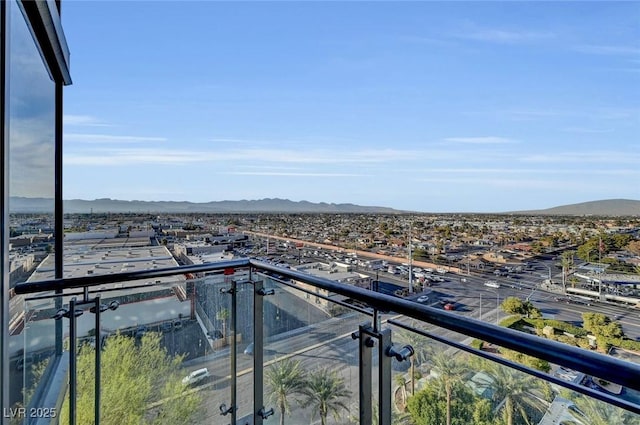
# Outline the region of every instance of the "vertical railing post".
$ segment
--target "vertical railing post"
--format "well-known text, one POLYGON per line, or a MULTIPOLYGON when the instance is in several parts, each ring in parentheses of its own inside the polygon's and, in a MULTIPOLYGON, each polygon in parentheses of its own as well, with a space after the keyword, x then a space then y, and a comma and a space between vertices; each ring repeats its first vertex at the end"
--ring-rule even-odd
POLYGON ((387 328, 380 331, 379 349, 378 353, 379 363, 379 390, 378 394, 379 400, 379 425, 391 425, 391 411, 392 389, 392 382, 391 378, 392 370, 392 359, 388 354, 388 350, 392 347, 391 334, 391 330, 387 328))
POLYGON ((263 370, 263 296, 263 281, 254 281, 253 328, 253 332, 254 336, 253 341, 254 346, 253 353, 253 394, 254 406, 253 410, 254 414, 254 425, 263 425, 263 418, 259 413, 263 410, 264 406, 263 395, 263 381, 264 377, 263 370))
POLYGON ((235 280, 231 280, 231 287, 230 291, 231 295, 231 326, 233 330, 232 332, 231 351, 231 396, 231 423, 235 425, 237 418, 237 283, 235 280))
POLYGON ((375 342, 368 332, 371 332, 371 327, 368 325, 360 325, 358 334, 359 340, 359 414, 360 424, 371 424, 372 423, 372 348, 375 342))
POLYGON ((77 365, 76 352, 76 338, 77 334, 76 323, 76 299, 75 297, 70 300, 68 313, 69 315, 69 372, 69 425, 76 425, 76 408, 77 386, 77 373, 76 369, 77 365))
POLYGON ((254 309, 253 328, 254 337, 253 342, 254 346, 253 353, 254 391, 254 425, 263 425, 264 419, 267 417, 264 402, 264 328, 263 323, 264 305, 263 296, 270 295, 274 292, 264 290, 264 280, 254 282, 254 309))
POLYGON ((99 295, 94 298, 95 304, 94 310, 95 318, 95 367, 94 412, 94 421, 95 425, 100 425, 100 409, 101 375, 101 321, 101 309, 102 309, 100 296, 99 295))
MULTIPOLYGON (((54 326, 55 342, 54 340, 55 354, 57 356, 61 356, 63 349, 63 320, 56 320, 54 326)), ((54 305, 57 312, 63 308, 63 303, 62 290, 56 289, 55 292, 57 296, 56 296, 54 300, 54 305)))

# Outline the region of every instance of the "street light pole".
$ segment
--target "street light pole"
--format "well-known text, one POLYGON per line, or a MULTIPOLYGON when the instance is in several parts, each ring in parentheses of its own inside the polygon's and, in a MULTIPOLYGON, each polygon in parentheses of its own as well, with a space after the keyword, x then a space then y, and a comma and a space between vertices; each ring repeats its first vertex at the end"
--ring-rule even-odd
POLYGON ((408 289, 410 294, 414 293, 413 288, 413 272, 412 267, 413 263, 412 252, 412 224, 410 221, 409 242, 409 287, 408 289))
POLYGON ((488 291, 496 294, 496 325, 500 324, 499 323, 499 294, 497 291, 493 291, 488 289, 486 290, 488 291))

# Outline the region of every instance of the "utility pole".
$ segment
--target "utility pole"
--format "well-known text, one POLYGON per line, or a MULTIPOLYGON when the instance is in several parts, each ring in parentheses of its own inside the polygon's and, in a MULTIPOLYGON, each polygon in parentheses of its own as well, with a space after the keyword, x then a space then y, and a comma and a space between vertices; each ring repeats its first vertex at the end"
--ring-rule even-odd
POLYGON ((496 291, 490 290, 486 290, 488 291, 496 294, 496 325, 499 325, 499 293, 496 291))
POLYGON ((409 242, 409 292, 410 294, 414 292, 413 289, 413 282, 412 261, 413 263, 412 254, 412 224, 410 221, 409 242))

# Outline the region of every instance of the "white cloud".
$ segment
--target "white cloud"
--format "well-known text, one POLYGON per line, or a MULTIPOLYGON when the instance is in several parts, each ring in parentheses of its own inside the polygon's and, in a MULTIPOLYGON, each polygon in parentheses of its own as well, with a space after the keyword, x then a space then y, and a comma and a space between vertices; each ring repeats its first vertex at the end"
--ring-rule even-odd
POLYGON ((419 172, 426 173, 451 174, 466 174, 470 175, 477 174, 495 174, 499 175, 510 174, 534 174, 538 176, 543 175, 579 175, 583 174, 590 175, 632 176, 640 175, 640 169, 623 169, 619 168, 611 169, 599 169, 591 167, 587 168, 563 168, 540 169, 538 168, 438 168, 423 170, 419 172))
POLYGON ((592 134, 596 134, 609 133, 613 132, 613 129, 598 129, 594 128, 578 127, 569 127, 562 129, 562 131, 572 133, 592 134))
POLYGON ((455 137, 445 138, 444 140, 448 142, 468 144, 509 144, 517 142, 512 139, 507 138, 490 136, 484 137, 455 137))
POLYGON ((233 172, 223 173, 221 174, 238 175, 267 176, 284 176, 291 177, 289 176, 300 177, 367 177, 361 174, 345 173, 326 173, 318 172, 320 173, 302 172, 275 172, 257 171, 252 172, 233 172))
POLYGON ((547 118, 554 119, 581 119, 581 121, 590 120, 593 122, 605 120, 610 120, 614 121, 619 120, 637 119, 640 114, 640 111, 636 108, 612 107, 605 107, 582 109, 567 109, 557 108, 550 105, 546 108, 522 109, 509 109, 486 111, 477 111, 474 115, 484 115, 488 114, 501 117, 507 116, 514 121, 539 121, 547 118))
POLYGON ((581 45, 576 47, 573 49, 579 52, 600 55, 630 55, 635 56, 640 55, 640 47, 633 46, 613 45, 581 45))
POLYGON ((128 143, 161 142, 165 142, 168 140, 163 137, 149 137, 143 136, 121 135, 94 134, 78 133, 65 133, 62 139, 66 142, 78 142, 95 144, 102 143, 128 143))
POLYGON ((337 145, 341 146, 347 143, 357 143, 357 140, 348 138, 336 137, 308 136, 295 139, 259 139, 247 138, 225 137, 214 137, 207 139, 208 142, 215 143, 223 143, 229 145, 269 146, 280 147, 288 145, 298 147, 307 144, 337 145))
POLYGON ((608 151, 600 151, 584 152, 576 151, 574 152, 545 153, 525 155, 520 159, 524 162, 539 163, 556 163, 573 164, 577 163, 590 164, 613 164, 618 167, 621 164, 625 163, 636 164, 640 163, 640 153, 608 151))
POLYGON ((420 153, 414 151, 406 151, 389 149, 349 151, 338 152, 331 150, 312 149, 308 150, 266 149, 245 149, 206 151, 197 151, 150 148, 102 148, 93 150, 81 152, 65 151, 65 161, 70 165, 129 165, 139 163, 180 163, 209 162, 250 161, 258 163, 329 164, 370 164, 413 159, 420 153))
POLYGON ((63 115, 63 122, 65 126, 83 126, 102 127, 106 127, 110 125, 102 122, 95 117, 88 115, 73 115, 63 115))
POLYGON ((556 37, 554 33, 545 31, 529 31, 493 28, 480 28, 474 25, 470 28, 465 28, 454 34, 454 37, 464 39, 494 43, 505 44, 512 44, 529 43, 544 40, 552 39, 556 37))
POLYGON ((206 161, 206 160, 196 153, 184 151, 170 150, 146 149, 97 149, 89 152, 65 152, 64 157, 65 165, 83 165, 106 166, 127 166, 141 164, 183 164, 206 161))

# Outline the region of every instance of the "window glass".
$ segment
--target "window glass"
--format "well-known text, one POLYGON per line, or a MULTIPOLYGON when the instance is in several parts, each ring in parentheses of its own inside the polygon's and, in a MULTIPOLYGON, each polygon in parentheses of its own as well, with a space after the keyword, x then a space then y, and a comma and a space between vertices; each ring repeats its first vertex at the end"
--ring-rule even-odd
MULTIPOLYGON (((36 268, 50 269, 50 275, 39 274, 40 278, 54 277, 53 245, 55 181, 55 85, 49 75, 21 10, 16 2, 7 2, 8 31, 7 91, 6 103, 8 123, 10 240, 9 247, 11 289, 18 283, 28 280, 36 268)), ((27 406, 29 396, 37 384, 39 373, 48 357, 43 354, 52 348, 44 346, 42 336, 53 332, 53 324, 38 328, 44 335, 35 335, 31 328, 23 297, 14 295, 11 290, 9 310, 10 406, 27 406)))
POLYGON ((43 261, 54 267, 51 254, 53 245, 55 178, 55 85, 48 73, 21 11, 16 3, 10 1, 8 14, 10 19, 9 32, 8 93, 9 162, 9 190, 11 271, 11 286, 27 279, 32 271, 43 261))

